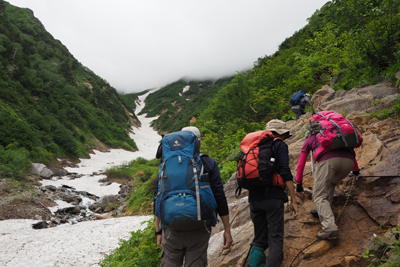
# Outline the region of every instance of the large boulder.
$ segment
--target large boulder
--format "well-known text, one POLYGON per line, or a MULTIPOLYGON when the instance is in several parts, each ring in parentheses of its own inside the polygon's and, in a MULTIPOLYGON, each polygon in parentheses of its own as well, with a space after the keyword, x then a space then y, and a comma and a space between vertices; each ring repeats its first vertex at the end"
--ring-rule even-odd
POLYGON ((102 196, 98 201, 93 204, 89 206, 90 210, 97 212, 95 213, 107 212, 111 211, 114 206, 115 208, 115 204, 119 203, 119 200, 117 196, 113 195, 105 195, 107 196, 102 196))
POLYGON ((53 171, 50 170, 46 165, 38 163, 34 163, 32 164, 31 173, 35 175, 39 175, 41 177, 45 179, 49 179, 54 175, 53 171))

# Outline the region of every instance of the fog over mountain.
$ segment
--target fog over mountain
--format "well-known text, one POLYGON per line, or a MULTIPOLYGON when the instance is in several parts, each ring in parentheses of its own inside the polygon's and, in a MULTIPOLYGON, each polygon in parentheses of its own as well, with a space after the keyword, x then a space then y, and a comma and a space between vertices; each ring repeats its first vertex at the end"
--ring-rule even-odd
POLYGON ((297 1, 293 0, 275 1, 261 1, 257 0, 241 1, 218 0, 190 1, 181 0, 167 1, 156 0, 144 1, 121 0, 117 2, 101 0, 60 0, 56 1, 48 0, 9 0, 8 2, 19 7, 28 7, 55 38, 60 40, 81 63, 106 80, 121 93, 137 92, 150 88, 166 85, 182 77, 199 78, 215 78, 231 75, 250 68, 259 57, 272 54, 277 50, 280 43, 304 26, 311 15, 325 4, 326 0, 297 1))

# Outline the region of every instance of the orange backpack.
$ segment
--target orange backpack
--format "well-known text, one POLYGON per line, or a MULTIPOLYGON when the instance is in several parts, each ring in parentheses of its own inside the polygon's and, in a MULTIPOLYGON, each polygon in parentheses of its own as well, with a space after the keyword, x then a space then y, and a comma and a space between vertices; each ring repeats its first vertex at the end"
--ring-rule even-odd
POLYGON ((258 192, 268 194, 269 190, 271 186, 278 186, 284 189, 286 186, 281 176, 276 173, 277 165, 275 161, 274 150, 274 136, 271 131, 265 130, 247 134, 241 142, 241 151, 242 153, 238 160, 237 171, 237 183, 236 196, 239 196, 242 188, 250 190, 254 190, 258 192))

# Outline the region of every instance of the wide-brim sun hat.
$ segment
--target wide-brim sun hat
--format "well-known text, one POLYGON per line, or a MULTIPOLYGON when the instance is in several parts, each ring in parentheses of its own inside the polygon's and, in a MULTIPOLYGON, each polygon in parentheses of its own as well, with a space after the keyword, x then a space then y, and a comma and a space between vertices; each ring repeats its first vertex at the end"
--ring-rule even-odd
POLYGON ((200 132, 198 128, 193 126, 187 126, 189 127, 185 127, 180 130, 183 131, 188 131, 193 132, 196 136, 199 142, 200 140, 201 142, 201 136, 200 132))
POLYGON ((270 121, 266 124, 266 130, 273 131, 281 135, 288 133, 289 133, 290 136, 290 130, 286 125, 286 123, 280 120, 275 119, 270 121))

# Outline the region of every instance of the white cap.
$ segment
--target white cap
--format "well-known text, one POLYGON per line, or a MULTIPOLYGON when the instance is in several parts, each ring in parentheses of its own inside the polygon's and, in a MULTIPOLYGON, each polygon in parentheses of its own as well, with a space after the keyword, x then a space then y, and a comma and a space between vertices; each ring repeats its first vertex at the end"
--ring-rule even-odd
POLYGON ((187 126, 189 127, 185 127, 180 130, 183 131, 188 131, 193 132, 196 136, 199 142, 200 140, 201 142, 201 136, 200 132, 198 128, 193 126, 187 126))

